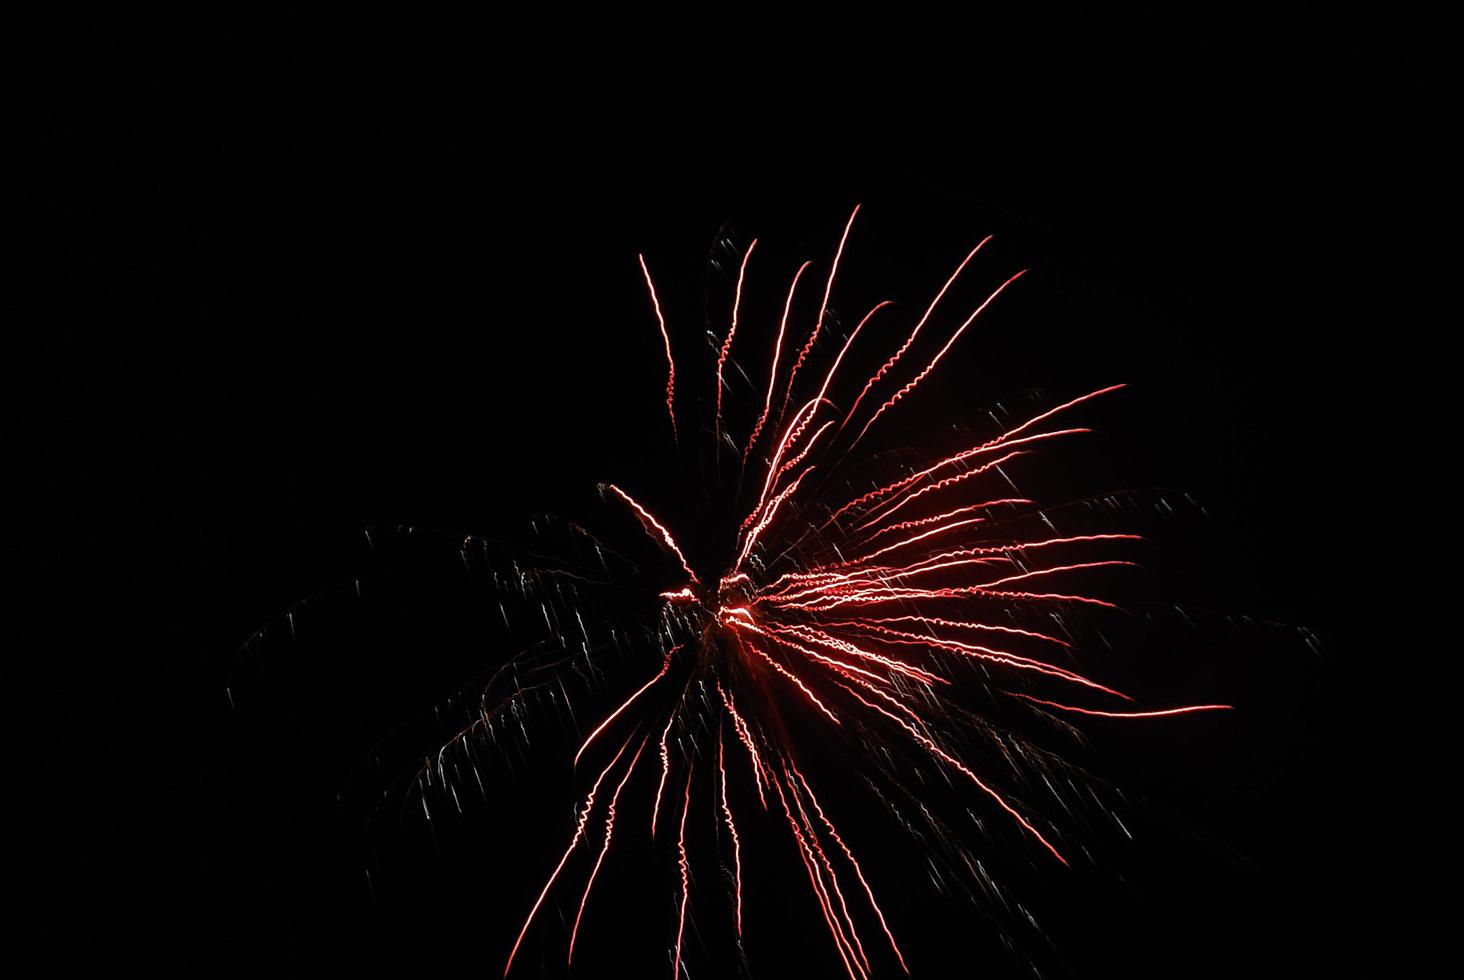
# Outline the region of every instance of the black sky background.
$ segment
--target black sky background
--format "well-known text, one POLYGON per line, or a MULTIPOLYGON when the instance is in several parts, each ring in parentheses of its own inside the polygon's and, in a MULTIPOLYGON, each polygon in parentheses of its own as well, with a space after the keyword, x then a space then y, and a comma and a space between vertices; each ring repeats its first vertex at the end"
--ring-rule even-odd
MULTIPOLYGON (((1381 930, 1373 810, 1351 777, 1362 654, 1339 527, 1357 528, 1353 501, 1380 488, 1343 450, 1393 405, 1392 378, 1358 386, 1402 325, 1373 320, 1362 291, 1418 265, 1432 165, 1402 104, 1427 89, 1427 63, 1393 47, 1391 100, 1308 28, 1196 63, 1183 48, 1150 65, 1084 61, 1070 73, 960 63, 918 82, 880 59, 773 76, 753 50, 660 67, 598 44, 516 59, 519 35, 498 24, 276 21, 188 15, 146 23, 80 18, 62 31, 18 94, 25 139, 7 211, 6 458, 14 466, 6 687, 19 706, 9 782, 15 944, 39 975, 498 974, 505 936, 563 825, 569 784, 557 770, 505 789, 502 807, 550 822, 543 846, 484 840, 469 820, 435 845, 410 821, 364 834, 356 802, 372 746, 483 669, 472 595, 430 551, 391 562, 367 551, 361 529, 381 524, 510 535, 533 510, 595 515, 595 481, 665 470, 660 351, 633 257, 644 250, 687 347, 703 327, 706 257, 720 226, 822 259, 854 202, 866 207, 850 251, 908 305, 928 295, 975 237, 995 232, 999 267, 1035 269, 989 333, 972 337, 970 390, 941 389, 938 404, 980 406, 1038 385, 1064 395, 1120 379, 1135 389, 1102 417, 1101 487, 1175 487, 1202 502, 1209 517, 1180 522, 1152 585, 1161 596, 1315 632, 1320 655, 1289 631, 1210 626, 1194 640, 1184 694, 1249 704, 1226 722, 1097 738, 1095 761, 1175 817, 1168 833, 1104 875, 1034 877, 1069 976, 1314 972, 1361 957, 1381 930), (240 664, 244 639, 297 600, 363 573, 384 576, 374 613, 323 610, 296 651, 240 664)), ((610 907, 587 977, 650 935, 649 969, 662 970, 663 914, 627 899, 610 907)), ((928 959, 931 977, 1017 972, 970 920, 976 959, 928 959)), ((692 953, 692 976, 721 975, 711 939, 692 953)), ((753 951, 754 976, 781 976, 771 945, 753 951)), ((659 881, 627 884, 627 895, 661 901, 659 881)), ((552 927, 539 942, 548 963, 559 954, 552 927)))

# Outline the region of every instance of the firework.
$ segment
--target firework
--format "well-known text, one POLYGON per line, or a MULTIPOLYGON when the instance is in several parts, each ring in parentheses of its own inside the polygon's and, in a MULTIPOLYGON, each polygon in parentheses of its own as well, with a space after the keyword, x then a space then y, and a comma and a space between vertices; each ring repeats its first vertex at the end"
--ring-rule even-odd
MULTIPOLYGON (((818 342, 831 332, 838 270, 859 212, 854 208, 829 262, 813 322, 800 325, 793 313, 814 263, 804 262, 791 272, 770 351, 742 358, 761 382, 750 388, 747 408, 734 420, 731 392, 746 282, 758 273, 754 241, 740 254, 725 332, 710 339, 715 368, 696 404, 711 406, 709 423, 696 429, 677 422, 693 384, 677 377, 672 333, 646 257, 637 258, 665 355, 667 428, 684 453, 688 434, 703 432, 734 508, 704 523, 725 529, 717 560, 693 561, 670 524, 645 502, 657 489, 606 484, 604 500, 637 524, 660 557, 622 577, 616 587, 641 591, 649 656, 628 658, 643 672, 605 681, 623 695, 589 726, 572 759, 586 785, 569 839, 525 914, 502 968, 509 975, 551 895, 561 891, 575 914, 564 956, 570 962, 606 858, 624 821, 639 820, 674 854, 675 921, 668 943, 672 978, 682 974, 697 853, 688 847, 687 822, 705 817, 721 828, 718 860, 730 869, 729 909, 736 937, 744 931, 744 862, 786 860, 801 874, 843 973, 853 980, 910 969, 875 879, 816 786, 833 775, 808 766, 814 746, 839 745, 849 766, 900 782, 894 759, 940 771, 984 812, 1057 866, 1069 863, 1060 831, 1024 799, 1001 764, 972 750, 1000 726, 969 703, 970 677, 1014 709, 1060 718, 1151 719, 1222 709, 1227 705, 1146 706, 1074 664, 1074 642, 1060 624, 1062 610, 1118 608, 1088 584, 1097 570, 1133 566, 1140 536, 1124 532, 1058 534, 1038 519, 1038 503, 1014 489, 1011 467, 1091 430, 1068 423, 1087 406, 1124 388, 1116 383, 1069 398, 962 447, 871 477, 884 463, 861 452, 876 426, 908 404, 965 333, 1024 274, 1019 270, 965 309, 951 310, 949 297, 990 238, 973 246, 911 325, 896 330, 897 309, 887 299, 869 308, 827 358, 818 342), (746 827, 752 819, 782 826, 788 847, 777 855, 748 853, 746 827), (877 355, 873 372, 851 372, 854 350, 877 355), (566 873, 579 850, 594 855, 582 879, 566 873)), ((594 576, 514 565, 519 582, 555 580, 554 603, 573 613, 588 668, 598 670, 584 612, 575 604, 594 576)), ((528 650, 513 664, 549 677, 568 661, 528 650)), ((482 713, 449 746, 492 724, 497 711, 485 699, 482 713)))

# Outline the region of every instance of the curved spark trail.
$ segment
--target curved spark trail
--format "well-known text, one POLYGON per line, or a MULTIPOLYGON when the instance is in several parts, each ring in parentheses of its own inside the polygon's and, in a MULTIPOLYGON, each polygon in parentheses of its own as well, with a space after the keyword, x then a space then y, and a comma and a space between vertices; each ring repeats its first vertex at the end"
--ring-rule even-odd
POLYGON ((680 647, 669 650, 660 671, 633 694, 598 725, 585 740, 574 759, 576 766, 585 751, 600 733, 606 728, 627 708, 666 674, 670 666, 672 658, 680 647))
POLYGON ((769 414, 779 361, 789 313, 799 281, 811 262, 805 261, 796 272, 789 289, 782 316, 773 352, 772 363, 770 369, 767 394, 762 412, 752 430, 744 452, 744 465, 766 422, 769 414))
POLYGON ((526 934, 545 898, 567 862, 570 856, 582 838, 596 795, 603 780, 618 761, 627 746, 623 745, 614 757, 597 778, 585 800, 571 840, 560 860, 546 882, 527 917, 510 952, 504 971, 506 977, 510 971, 515 958, 526 934))
MULTIPOLYGON (((1064 716, 1143 721, 1228 709, 1220 703, 1146 709, 1100 675, 1102 660, 1088 661, 1068 618, 1121 608, 1093 584, 1142 563, 1141 535, 1063 526, 1016 486, 1011 471, 1091 430, 1067 421, 1091 402, 1123 388, 1118 383, 1076 395, 953 450, 906 454, 896 470, 889 454, 854 453, 875 422, 909 412, 910 396, 1023 273, 1005 276, 972 311, 949 318, 941 305, 991 237, 970 250, 906 330, 883 337, 898 309, 882 313, 879 330, 864 329, 891 301, 874 304, 825 361, 819 336, 839 322, 832 304, 857 206, 838 240, 810 332, 786 368, 782 363, 798 286, 811 261, 800 264, 780 305, 765 389, 735 365, 734 342, 749 316, 745 285, 756 238, 741 256, 725 338, 705 345, 714 398, 682 399, 703 413, 688 431, 709 435, 714 464, 700 469, 721 479, 720 442, 743 446, 741 469, 725 486, 663 490, 655 497, 681 502, 680 517, 654 513, 618 484, 602 485, 629 508, 645 535, 624 535, 648 558, 613 564, 596 538, 597 570, 565 559, 531 572, 527 559, 502 577, 537 599, 547 629, 573 637, 558 654, 535 649, 511 661, 515 684, 547 689, 571 675, 587 681, 605 699, 572 760, 602 765, 578 808, 570 841, 527 913, 504 966, 506 976, 595 816, 597 796, 614 771, 600 845, 579 892, 565 960, 572 962, 588 903, 626 807, 649 807, 649 845, 676 864, 675 927, 666 947, 675 980, 688 969, 688 911, 693 901, 691 863, 705 839, 715 839, 726 883, 726 927, 737 943, 757 926, 755 881, 763 861, 803 867, 808 914, 827 931, 831 958, 853 980, 912 970, 899 940, 901 910, 878 901, 885 869, 858 856, 862 833, 839 830, 862 787, 916 801, 934 835, 906 826, 912 846, 930 849, 930 837, 958 841, 921 796, 938 784, 959 795, 961 809, 1055 869, 1082 855, 1030 799, 1037 764, 1013 758, 1035 744, 1011 728, 1024 719, 1069 728, 1064 716), (946 338, 913 374, 907 358, 926 329, 946 338), (687 834, 695 796, 708 804, 714 835, 687 834), (660 763, 654 787, 629 787, 643 755, 660 763), (749 829, 757 820, 788 842, 776 856, 749 829), (600 589, 619 617, 606 621, 580 599, 600 589), (817 762, 831 755, 857 766, 857 780, 817 762), (657 836, 663 802, 675 830, 657 836)), ((637 256, 668 358, 665 404, 677 440, 676 363, 668 325, 644 256, 637 256)))
POLYGON ((681 974, 681 960, 686 908, 689 895, 689 865, 685 842, 686 820, 690 805, 692 770, 688 768, 683 807, 679 828, 678 846, 681 892, 673 967, 673 980, 681 974))
POLYGON ((1022 270, 1013 275, 994 291, 955 331, 945 345, 922 371, 897 392, 878 409, 865 425, 855 440, 856 444, 880 416, 908 394, 928 376, 965 331, 1007 287, 1025 274, 1026 270, 1022 270))
POLYGON ((624 775, 616 787, 608 804, 603 844, 588 878, 571 933, 567 956, 567 963, 572 963, 574 949, 578 932, 593 884, 612 842, 617 803, 621 793, 633 773, 646 742, 643 738, 624 775))
POLYGON ((720 779, 720 801, 725 820, 733 845, 733 868, 735 887, 736 927, 739 938, 742 933, 741 846, 732 811, 727 799, 726 775, 724 745, 721 731, 719 728, 718 743, 718 764, 720 779))
POLYGON ((674 402, 675 388, 675 363, 671 348, 670 338, 652 278, 643 255, 638 255, 638 259, 653 306, 654 311, 665 346, 665 350, 668 367, 668 375, 666 391, 666 404, 673 434, 673 439, 677 439, 677 431, 674 402))
POLYGON ((839 264, 850 232, 860 207, 856 206, 848 219, 835 253, 819 310, 809 337, 794 363, 785 392, 784 405, 785 410, 799 371, 816 342, 822 327, 839 264))
POLYGON ((749 246, 740 265, 729 329, 727 335, 718 355, 716 370, 716 430, 715 441, 720 445, 723 391, 723 370, 731 349, 737 328, 742 295, 742 289, 748 263, 758 241, 754 239, 749 246))
POLYGON ((697 582, 696 577, 681 550, 668 530, 631 496, 612 483, 606 487, 619 496, 629 505, 648 528, 654 529, 660 542, 677 557, 683 569, 692 582, 697 582))
POLYGON ((956 281, 971 260, 993 237, 988 235, 978 243, 958 266, 932 301, 904 343, 868 380, 854 401, 840 426, 841 430, 847 425, 857 411, 865 395, 896 365, 913 343, 941 300, 956 281))
POLYGON ((1034 697, 1016 692, 1007 692, 1014 696, 1035 703, 1065 711, 1091 716, 1113 718, 1151 718, 1166 717, 1205 711, 1230 710, 1234 706, 1222 704, 1196 705, 1160 710, 1123 712, 1098 710, 1072 706, 1034 697))

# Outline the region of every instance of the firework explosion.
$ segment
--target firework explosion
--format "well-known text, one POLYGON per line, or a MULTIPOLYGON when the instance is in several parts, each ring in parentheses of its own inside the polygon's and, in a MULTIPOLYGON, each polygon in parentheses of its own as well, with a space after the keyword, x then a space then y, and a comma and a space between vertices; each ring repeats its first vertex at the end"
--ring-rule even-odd
MULTIPOLYGON (((743 868, 748 861, 786 861, 804 880, 844 973, 853 980, 910 968, 875 881, 816 784, 844 775, 819 771, 807 762, 812 748, 834 744, 871 789, 875 772, 919 805, 920 787, 902 774, 932 771, 970 797, 970 806, 1059 866, 1070 860, 1059 831, 1009 787, 1015 765, 1001 750, 975 760, 980 742, 1001 743, 999 723, 971 706, 960 681, 976 675, 991 697, 1053 719, 1144 719, 1227 708, 1213 704, 1153 708, 1072 667, 1076 645, 1061 625, 1066 610, 1118 608, 1082 585, 1094 570, 1132 565, 1136 534, 1057 534, 1003 468, 1091 430, 1067 424, 1082 407, 1124 387, 1112 385, 1071 398, 960 449, 871 481, 875 459, 860 452, 871 429, 902 407, 979 317, 1023 274, 1010 275, 978 303, 949 317, 947 297, 990 239, 974 245, 910 326, 895 329, 891 302, 874 304, 827 358, 818 343, 836 321, 830 307, 856 207, 819 282, 800 264, 783 295, 773 349, 748 361, 756 395, 736 425, 730 395, 744 292, 757 242, 741 251, 725 332, 712 337, 713 378, 678 381, 672 338, 650 267, 642 255, 638 265, 665 354, 667 435, 680 443, 694 431, 677 423, 679 401, 704 384, 711 458, 730 486, 737 510, 706 522, 725 529, 719 561, 692 562, 672 528, 645 501, 656 489, 605 484, 603 498, 642 528, 661 568, 635 568, 614 587, 640 592, 642 653, 625 659, 641 674, 604 683, 620 690, 613 707, 591 723, 572 760, 586 785, 568 843, 547 874, 504 957, 503 974, 510 975, 551 894, 574 910, 564 957, 571 964, 606 858, 626 820, 641 821, 674 858, 675 917, 669 942, 671 976, 682 975, 694 865, 703 858, 686 841, 689 821, 715 821, 719 864, 730 872, 726 905, 740 943, 744 921, 743 868), (782 854, 748 853, 748 820, 780 825, 788 843, 782 854), (840 371, 855 345, 883 351, 873 373, 840 371), (812 323, 800 329, 793 314, 800 289, 821 297, 812 323)), ((553 603, 576 623, 585 665, 598 672, 583 594, 597 584, 587 571, 516 562, 507 577, 521 593, 550 582, 553 603)), ((529 649, 506 665, 519 689, 576 668, 561 650, 529 649)), ((491 727, 512 698, 491 706, 485 695, 480 714, 416 776, 430 784, 448 749, 491 727)), ((594 541, 604 569, 618 553, 594 541)), ((622 624, 613 634, 617 646, 633 634, 622 624)))

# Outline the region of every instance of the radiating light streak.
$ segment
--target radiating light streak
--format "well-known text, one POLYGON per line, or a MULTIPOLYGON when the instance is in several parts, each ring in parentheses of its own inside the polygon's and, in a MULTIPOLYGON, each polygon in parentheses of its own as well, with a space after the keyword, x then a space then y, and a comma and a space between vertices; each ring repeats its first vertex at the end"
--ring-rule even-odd
POLYGON ((638 260, 652 301, 655 314, 664 343, 668 369, 668 376, 666 390, 666 405, 674 439, 678 439, 674 405, 675 385, 675 365, 669 335, 653 281, 643 255, 638 255, 638 260))

